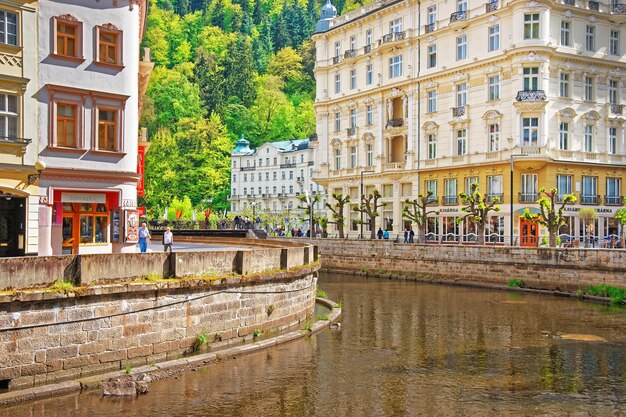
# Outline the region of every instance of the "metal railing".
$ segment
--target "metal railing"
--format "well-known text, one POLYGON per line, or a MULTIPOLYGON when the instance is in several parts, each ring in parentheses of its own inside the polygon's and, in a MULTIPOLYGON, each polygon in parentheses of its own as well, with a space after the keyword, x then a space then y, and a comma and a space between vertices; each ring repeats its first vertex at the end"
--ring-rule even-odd
POLYGON ((390 34, 385 34, 382 38, 382 42, 385 43, 391 42, 393 39, 394 34, 392 33, 388 33, 390 34))
POLYGON ((348 137, 352 137, 356 135, 356 127, 350 127, 346 129, 348 137))
POLYGON ((349 49, 351 50, 346 50, 344 53, 344 58, 352 58, 356 57, 356 50, 354 49, 349 49))
POLYGON ((465 115, 465 106, 459 106, 461 107, 456 107, 452 108, 452 113, 453 117, 463 117, 461 116, 465 115))
POLYGON ((334 64, 338 64, 340 60, 340 57, 338 56, 336 56, 332 58, 332 63, 334 64))
POLYGON ((623 104, 619 104, 611 103, 610 106, 610 110, 612 114, 622 115, 623 114, 624 106, 623 104))
POLYGON ((468 17, 468 12, 466 11, 458 11, 453 13, 452 13, 450 17, 450 23, 460 21, 466 21, 468 17))
POLYGON ((600 202, 600 196, 598 195, 589 195, 581 194, 580 197, 580 203, 583 204, 599 204, 600 202))
POLYGON ((533 101, 546 100, 547 96, 544 90, 523 90, 518 92, 516 97, 516 101, 533 101))
POLYGON ((242 167, 241 166, 240 171, 252 171, 256 170, 256 166, 251 166, 253 167, 242 167))
POLYGON ((394 32, 394 39, 397 41, 402 40, 406 38, 406 31, 397 31, 399 32, 394 32))
POLYGON ((626 14, 626 4, 621 4, 617 3, 612 5, 611 12, 615 14, 626 14))
POLYGON ((590 0, 589 2, 588 0, 588 9, 592 11, 599 11, 599 2, 594 0, 590 0))
POLYGON ((292 163, 286 163, 280 164, 280 168, 292 168, 296 167, 296 163, 290 162, 292 163))
POLYGON ((535 203, 539 198, 538 193, 519 193, 519 202, 524 203, 535 203))
POLYGON ((496 199, 498 199, 498 202, 503 202, 503 194, 501 193, 491 193, 486 195, 487 199, 489 202, 493 202, 496 199))
POLYGON ((454 205, 458 204, 458 197, 456 196, 444 196, 443 199, 443 204, 446 205, 454 205))
POLYGON ((486 4, 486 13, 489 13, 497 10, 498 8, 498 1, 491 1, 486 4))
POLYGON ((434 31, 435 29, 435 23, 432 23, 425 25, 424 29, 425 33, 430 33, 434 31))
POLYGON ((624 198, 621 196, 605 195, 604 198, 605 205, 612 205, 621 206, 623 203, 624 198))
POLYGON ((387 127, 402 127, 404 124, 404 120, 402 119, 392 119, 387 122, 387 127))
POLYGON ((366 54, 370 52, 371 52, 372 48, 372 46, 370 43, 369 45, 365 45, 364 48, 364 54, 366 54))
POLYGON ((575 6, 575 0, 563 0, 564 5, 575 6))

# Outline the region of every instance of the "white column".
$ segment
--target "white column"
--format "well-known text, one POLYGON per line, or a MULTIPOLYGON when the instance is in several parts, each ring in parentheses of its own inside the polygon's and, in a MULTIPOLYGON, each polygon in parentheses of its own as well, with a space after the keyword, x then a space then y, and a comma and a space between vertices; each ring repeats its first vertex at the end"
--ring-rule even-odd
POLYGON ((321 164, 328 164, 328 147, 330 146, 329 133, 329 125, 328 117, 329 113, 325 111, 322 115, 322 137, 318 138, 319 144, 320 153, 319 157, 321 158, 321 164))
POLYGON ((378 138, 376 138, 378 143, 378 155, 381 162, 378 166, 379 170, 382 169, 382 159, 384 152, 383 145, 384 137, 384 133, 385 115, 386 107, 384 104, 384 100, 381 99, 377 102, 379 114, 378 131, 378 138))
POLYGON ((549 119, 549 115, 547 107, 542 113, 541 118, 542 118, 541 125, 541 130, 542 128, 541 135, 540 146, 548 146, 549 119))

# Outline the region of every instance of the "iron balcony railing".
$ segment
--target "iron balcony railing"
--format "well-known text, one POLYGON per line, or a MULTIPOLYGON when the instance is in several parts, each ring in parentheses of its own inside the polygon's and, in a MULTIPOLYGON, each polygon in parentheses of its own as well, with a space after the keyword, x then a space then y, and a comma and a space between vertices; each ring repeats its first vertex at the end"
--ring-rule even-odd
POLYGON ((371 52, 372 46, 373 45, 369 44, 364 46, 364 54, 366 54, 370 52, 371 52))
POLYGON ((443 204, 446 205, 454 205, 458 204, 458 197, 456 196, 444 196, 443 200, 443 204))
POLYGON ((393 33, 388 33, 390 34, 385 34, 382 38, 382 42, 385 43, 391 42, 393 39, 393 33))
POLYGON ((538 193, 519 193, 519 202, 524 203, 535 203, 539 198, 538 193))
POLYGON ((580 203, 583 204, 599 204, 600 202, 600 196, 598 195, 591 195, 581 194, 580 203))
POLYGON ((344 53, 344 58, 352 58, 356 57, 356 50, 354 49, 349 49, 351 50, 346 50, 344 53))
POLYGON ((611 9, 612 13, 617 14, 626 14, 626 4, 622 4, 616 3, 617 4, 613 4, 611 9))
POLYGON ((309 137, 309 141, 317 141, 318 139, 318 135, 316 134, 311 134, 309 137))
POLYGON ((453 13, 452 13, 450 17, 450 23, 460 21, 466 21, 468 17, 468 12, 466 11, 458 11, 453 13))
POLYGON ((426 25, 425 26, 425 33, 429 33, 434 31, 435 29, 435 23, 431 23, 426 25))
POLYGON ((240 171, 252 171, 256 170, 256 167, 254 166, 250 167, 242 167, 241 166, 240 171))
POLYGON ((332 63, 334 64, 338 64, 340 60, 340 57, 338 56, 336 56, 332 58, 332 63))
POLYGON ((496 199, 498 199, 498 202, 502 202, 503 200, 503 194, 501 193, 490 193, 486 195, 489 202, 493 202, 496 199))
POLYGON ((599 3, 598 1, 590 0, 588 3, 588 9, 592 11, 599 11, 599 3))
POLYGON ((491 1, 486 4, 486 13, 489 13, 497 10, 498 8, 498 1, 491 1))
POLYGON ((611 103, 610 108, 611 113, 613 114, 622 115, 623 113, 624 105, 622 104, 617 104, 611 103))
POLYGON ((563 0, 564 5, 575 6, 575 0, 563 0))
POLYGON ((405 39, 406 35, 406 31, 396 31, 398 32, 394 32, 394 38, 396 41, 405 39))
POLYGON ((516 97, 516 101, 535 101, 546 100, 547 96, 544 90, 523 90, 518 92, 516 97))
POLYGON ((296 163, 290 162, 292 163, 286 163, 280 164, 280 168, 292 168, 296 167, 296 163))
POLYGON ((350 127, 346 129, 348 137, 352 137, 355 136, 356 132, 356 127, 350 127))
POLYGON ((452 108, 452 113, 453 117, 461 117, 465 115, 465 106, 458 106, 460 107, 456 107, 452 108))
POLYGON ((2 143, 7 144, 22 145, 22 146, 30 144, 32 141, 31 139, 21 138, 10 136, 0 136, 0 144, 2 143))
POLYGON ((402 127, 404 123, 403 119, 392 119, 387 122, 387 127, 402 127))
POLYGON ((623 196, 606 195, 604 198, 604 201, 606 205, 613 205, 620 206, 623 204, 624 198, 623 196))

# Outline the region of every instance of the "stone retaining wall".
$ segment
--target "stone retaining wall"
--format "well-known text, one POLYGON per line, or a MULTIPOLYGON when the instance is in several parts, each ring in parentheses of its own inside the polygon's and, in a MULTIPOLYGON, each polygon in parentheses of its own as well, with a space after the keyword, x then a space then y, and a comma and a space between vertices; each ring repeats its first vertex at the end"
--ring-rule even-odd
POLYGON ((0 386, 12 389, 76 378, 109 371, 124 369, 127 365, 136 366, 155 363, 191 352, 199 334, 203 334, 213 346, 239 343, 253 339, 255 331, 275 331, 301 322, 313 314, 315 298, 316 266, 302 266, 294 270, 254 276, 224 278, 216 281, 202 280, 174 280, 151 283, 115 284, 82 288, 76 293, 63 294, 46 291, 28 291, 12 295, 0 295, 0 386))
POLYGON ((404 275, 421 275, 447 279, 505 284, 512 279, 521 279, 530 287, 546 289, 559 289, 565 291, 575 291, 591 285, 606 284, 619 287, 626 287, 626 250, 525 248, 498 246, 402 244, 387 241, 318 239, 314 243, 319 247, 320 259, 323 268, 344 270, 393 272, 404 275))

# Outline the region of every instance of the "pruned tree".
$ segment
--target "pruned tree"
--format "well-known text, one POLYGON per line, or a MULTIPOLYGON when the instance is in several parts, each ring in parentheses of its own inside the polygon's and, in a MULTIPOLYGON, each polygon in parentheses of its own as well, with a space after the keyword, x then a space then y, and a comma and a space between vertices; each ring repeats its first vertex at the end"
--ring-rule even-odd
POLYGON ((433 192, 429 189, 425 196, 420 194, 417 199, 410 200, 406 198, 405 202, 408 206, 403 208, 402 217, 417 224, 419 229, 418 242, 423 238, 426 243, 427 225, 427 218, 429 214, 439 214, 439 212, 435 210, 428 210, 428 206, 432 199, 433 192))
MULTIPOLYGON (((622 249, 626 248, 626 208, 625 207, 618 210, 615 217, 618 221, 621 226, 622 231, 621 232, 621 247, 622 249)), ((626 206, 626 197, 625 196, 623 203, 626 206)))
POLYGON ((545 188, 540 188, 540 197, 537 202, 540 212, 533 215, 527 207, 522 216, 523 219, 533 223, 539 224, 547 228, 549 235, 549 247, 556 247, 557 237, 560 228, 566 223, 563 214, 564 208, 567 203, 576 203, 576 197, 572 194, 565 194, 559 207, 556 198, 557 200, 557 188, 552 188, 548 193, 545 188))
POLYGON ((376 217, 380 216, 378 209, 387 205, 388 204, 379 201, 382 196, 378 190, 374 189, 373 192, 367 195, 362 195, 360 205, 353 207, 353 210, 367 215, 371 234, 370 239, 375 239, 376 237, 375 223, 376 217))
POLYGON ((320 215, 315 216, 314 206, 320 199, 320 194, 313 195, 309 195, 308 200, 306 194, 300 194, 298 197, 300 203, 297 207, 298 210, 303 210, 306 217, 300 219, 309 222, 311 221, 311 214, 313 211, 313 216, 312 223, 314 223, 310 225, 310 232, 314 237, 314 231, 316 230, 320 215))
POLYGON ((350 201, 349 195, 343 196, 342 192, 334 193, 333 192, 332 196, 336 203, 332 204, 326 203, 326 207, 332 212, 332 222, 328 222, 336 225, 340 239, 344 239, 344 227, 345 223, 344 208, 350 201))
POLYGON ((477 241, 479 245, 485 245, 485 227, 490 212, 499 212, 501 208, 497 205, 500 201, 498 197, 489 198, 480 192, 478 183, 471 183, 470 194, 460 193, 459 196, 466 205, 460 209, 462 212, 467 213, 463 216, 457 218, 457 224, 464 220, 470 220, 476 225, 477 241))
POLYGON ((583 208, 578 212, 579 218, 583 221, 584 227, 584 235, 585 247, 589 247, 590 237, 590 227, 592 223, 597 217, 597 213, 595 209, 591 208, 583 208))

